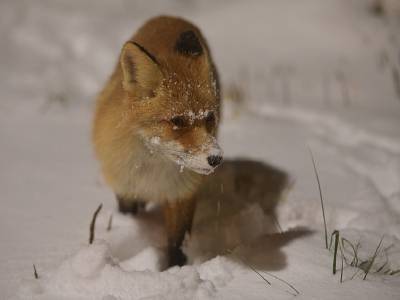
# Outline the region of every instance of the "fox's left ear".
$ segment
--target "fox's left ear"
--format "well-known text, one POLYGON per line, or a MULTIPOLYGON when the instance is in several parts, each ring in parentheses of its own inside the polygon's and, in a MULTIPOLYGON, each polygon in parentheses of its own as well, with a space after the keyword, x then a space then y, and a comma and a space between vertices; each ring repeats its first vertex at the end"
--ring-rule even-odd
POLYGON ((133 42, 127 42, 122 49, 120 60, 123 76, 123 87, 126 91, 134 93, 140 97, 154 97, 155 93, 161 82, 162 76, 158 63, 154 56, 149 53, 146 49, 137 43, 133 42))

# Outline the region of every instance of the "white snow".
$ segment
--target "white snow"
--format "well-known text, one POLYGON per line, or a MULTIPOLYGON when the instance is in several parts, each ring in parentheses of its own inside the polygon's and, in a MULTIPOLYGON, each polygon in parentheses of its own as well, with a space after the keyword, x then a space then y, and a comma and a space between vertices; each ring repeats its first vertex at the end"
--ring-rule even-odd
POLYGON ((189 119, 190 124, 193 124, 195 120, 201 120, 205 118, 208 114, 210 111, 206 109, 206 110, 201 109, 197 112, 195 112, 191 110, 187 111, 185 111, 185 114, 189 119))
POLYGON ((150 143, 157 145, 161 144, 160 143, 160 137, 156 136, 154 136, 150 139, 150 143))
MULTIPOLYGON (((2 38, 0 53, 0 185, 1 197, 0 224, 0 299, 230 299, 400 299, 400 229, 400 97, 397 93, 394 73, 400 69, 398 5, 395 0, 382 1, 388 16, 371 15, 371 0, 167 1, 135 2, 126 0, 104 1, 67 1, 63 0, 17 1, 6 0, 0 3, 0 34, 2 38), (166 270, 165 235, 160 208, 156 206, 148 207, 144 214, 134 218, 118 214, 113 194, 103 181, 90 144, 90 133, 95 95, 111 72, 122 44, 145 19, 161 13, 185 16, 197 24, 208 40, 221 77, 224 94, 219 142, 224 152, 225 163, 209 176, 201 192, 192 233, 185 240, 183 248, 189 259, 189 265, 166 270), (340 284, 341 253, 337 257, 338 274, 332 275, 333 251, 326 250, 318 189, 308 147, 314 155, 323 193, 329 235, 336 229, 357 248, 360 269, 344 263, 343 280, 340 284), (103 206, 96 223, 96 238, 92 245, 87 245, 91 215, 100 202, 103 206), (365 270, 382 237, 382 243, 367 278, 363 280, 365 270), (33 277, 33 263, 37 268, 39 279, 33 277), (111 231, 107 227, 111 213, 113 218, 111 231), (264 281, 254 270, 271 283, 264 281)), ((351 261, 352 251, 350 245, 346 244, 344 256, 351 261)), ((150 142, 156 145, 161 141, 155 136, 150 142)), ((205 113, 192 113, 201 119, 205 113)))

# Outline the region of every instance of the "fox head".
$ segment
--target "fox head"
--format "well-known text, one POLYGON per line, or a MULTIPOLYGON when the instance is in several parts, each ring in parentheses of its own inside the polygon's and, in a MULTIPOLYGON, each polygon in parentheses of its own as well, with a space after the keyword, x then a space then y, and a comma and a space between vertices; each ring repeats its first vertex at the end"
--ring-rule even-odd
POLYGON ((177 35, 168 49, 160 49, 155 46, 147 47, 134 39, 123 46, 120 57, 120 65, 122 73, 122 87, 125 93, 124 102, 126 114, 124 123, 134 135, 140 138, 149 151, 175 163, 198 173, 205 174, 211 173, 222 161, 222 151, 217 142, 216 136, 219 119, 219 92, 215 70, 207 47, 199 32, 195 30, 187 30, 177 35))

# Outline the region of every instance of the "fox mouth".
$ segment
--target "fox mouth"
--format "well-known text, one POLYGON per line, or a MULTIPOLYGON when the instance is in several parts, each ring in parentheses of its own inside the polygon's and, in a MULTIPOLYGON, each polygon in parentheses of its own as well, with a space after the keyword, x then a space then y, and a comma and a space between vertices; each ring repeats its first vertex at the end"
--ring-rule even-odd
POLYGON ((213 173, 216 168, 217 167, 207 166, 201 166, 199 165, 203 163, 199 160, 198 160, 193 156, 186 156, 182 157, 181 155, 174 155, 173 161, 179 166, 180 166, 180 170, 183 172, 185 168, 186 168, 199 174, 206 175, 213 173))
POLYGON ((209 168, 193 167, 187 166, 183 166, 199 174, 206 175, 208 175, 214 172, 216 168, 211 167, 209 168))
POLYGON ((213 173, 216 168, 212 168, 208 169, 204 168, 200 168, 196 169, 191 169, 194 171, 200 174, 207 175, 211 174, 212 173, 213 173))

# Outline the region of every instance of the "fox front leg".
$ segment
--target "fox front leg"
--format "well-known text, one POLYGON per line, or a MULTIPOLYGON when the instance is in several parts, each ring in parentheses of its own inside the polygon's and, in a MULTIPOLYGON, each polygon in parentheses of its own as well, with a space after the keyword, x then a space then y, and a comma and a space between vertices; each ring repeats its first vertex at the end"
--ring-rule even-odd
POLYGON ((186 232, 190 232, 193 220, 195 210, 196 202, 197 201, 193 198, 189 199, 181 200, 171 202, 167 202, 164 207, 164 213, 168 239, 168 253, 169 267, 176 265, 181 266, 185 264, 187 259, 181 249, 181 246, 186 233, 186 232))
POLYGON ((140 211, 145 209, 145 202, 136 199, 132 199, 125 197, 117 195, 116 196, 116 200, 117 198, 119 212, 124 213, 122 214, 127 214, 129 213, 133 215, 137 215, 140 211))

